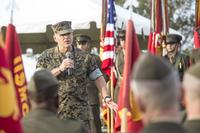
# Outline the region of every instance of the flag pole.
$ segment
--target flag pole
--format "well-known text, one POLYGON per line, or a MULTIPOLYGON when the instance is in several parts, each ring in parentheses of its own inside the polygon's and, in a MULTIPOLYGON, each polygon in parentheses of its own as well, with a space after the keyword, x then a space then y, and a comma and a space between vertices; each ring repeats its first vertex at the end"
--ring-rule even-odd
MULTIPOLYGON (((113 83, 114 85, 113 81, 113 77, 114 79, 113 75, 114 77, 113 72, 113 67, 114 67, 112 64, 111 73, 111 83, 110 81, 111 85, 110 83, 111 95, 112 100, 114 97, 114 90, 113 83)), ((113 110, 110 110, 111 115, 110 122, 111 126, 110 124, 111 129, 110 132, 113 133, 114 133, 114 116, 113 112, 114 114, 113 110)))
POLYGON ((167 27, 166 22, 166 17, 165 4, 165 0, 163 1, 161 1, 161 7, 162 13, 163 27, 163 35, 166 35, 167 31, 167 29, 166 25, 167 27))
MULTIPOLYGON (((162 39, 164 35, 165 37, 167 33, 167 24, 166 19, 167 21, 166 16, 165 3, 166 5, 165 1, 166 0, 162 1, 161 0, 161 4, 162 18, 162 31, 160 35, 160 36, 162 39)), ((160 53, 161 51, 161 56, 164 56, 164 50, 162 45, 162 41, 161 44, 161 49, 160 53)))
MULTIPOLYGON (((114 99, 114 82, 113 84, 114 78, 114 74, 113 76, 114 72, 114 62, 111 67, 111 79, 110 77, 111 81, 110 84, 111 82, 110 86, 111 98, 114 99)), ((111 112, 110 117, 110 129, 111 127, 110 133, 114 133, 114 111, 110 109, 110 114, 111 112)), ((114 45, 116 43, 116 39, 115 38, 116 38, 115 34, 115 30, 114 29, 114 45)), ((114 6, 115 6, 114 0, 113 2, 114 6)), ((114 53, 113 55, 113 60, 114 58, 114 53)), ((114 51, 115 53, 115 50, 114 51)))
POLYGON ((133 7, 132 6, 133 0, 130 1, 129 10, 129 19, 133 19, 132 18, 133 7))
POLYGON ((162 1, 161 5, 162 11, 162 16, 163 20, 162 18, 163 22, 163 32, 162 33, 164 34, 161 34, 162 41, 161 44, 162 51, 162 55, 163 57, 166 53, 166 50, 164 48, 166 44, 165 45, 164 37, 167 35, 168 31, 168 24, 167 20, 168 22, 167 13, 167 9, 166 4, 167 6, 167 0, 163 0, 165 1, 162 1))
POLYGON ((121 133, 126 133, 127 131, 127 117, 128 109, 127 108, 123 108, 122 111, 122 115, 121 128, 121 133))
MULTIPOLYGON (((102 61, 103 59, 103 50, 104 44, 105 32, 106 28, 107 14, 107 0, 102 0, 102 9, 101 18, 101 22, 100 37, 100 57, 102 61)), ((109 108, 106 108, 106 115, 107 119, 106 123, 107 127, 107 133, 110 133, 110 112, 109 108)), ((107 88, 109 88, 109 81, 107 84, 107 88)))
MULTIPOLYGON (((115 13, 114 8, 115 10, 114 4, 114 0, 108 0, 110 1, 104 0, 102 2, 102 22, 107 18, 105 32, 104 36, 102 35, 103 39, 104 37, 104 41, 103 48, 104 48, 102 53, 109 52, 108 53, 110 54, 104 54, 105 55, 105 59, 103 55, 103 54, 102 55, 102 71, 106 71, 104 72, 109 75, 110 79, 109 84, 108 82, 107 87, 109 91, 110 96, 113 98, 113 91, 114 93, 113 84, 113 65, 114 55, 114 50, 115 38, 113 44, 113 37, 111 38, 109 37, 114 35, 113 33, 115 29, 115 21, 114 17, 115 13), (107 7, 106 10, 103 7, 107 7), (105 16, 105 11, 107 12, 105 16)), ((106 111, 107 115, 107 122, 106 120, 107 126, 107 133, 109 133, 113 132, 114 126, 114 112, 108 108, 106 111)), ((101 33, 103 32, 103 28, 101 31, 101 33)))
POLYGON ((103 60, 103 48, 104 44, 105 32, 106 28, 107 14, 107 0, 102 0, 102 7, 101 22, 100 37, 100 55, 99 53, 101 60, 103 60))
MULTIPOLYGON (((110 133, 110 110, 107 106, 106 112, 107 110, 107 133, 110 133)), ((109 84, 111 83, 107 83, 108 88, 109 88, 109 84)))
POLYGON ((10 15, 10 23, 13 23, 13 19, 14 9, 14 4, 15 0, 11 0, 11 4, 10 15))
POLYGON ((151 24, 152 32, 156 31, 155 30, 155 2, 156 1, 152 0, 151 5, 151 24))
POLYGON ((200 24, 200 19, 199 14, 200 16, 199 12, 200 14, 200 8, 199 10, 200 6, 199 8, 200 4, 200 1, 198 0, 196 0, 195 3, 195 27, 197 28, 200 24))

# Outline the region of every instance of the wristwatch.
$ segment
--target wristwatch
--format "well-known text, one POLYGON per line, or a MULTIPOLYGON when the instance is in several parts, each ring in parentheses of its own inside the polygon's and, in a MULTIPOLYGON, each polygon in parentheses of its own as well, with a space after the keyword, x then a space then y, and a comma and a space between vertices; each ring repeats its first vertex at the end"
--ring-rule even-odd
POLYGON ((109 96, 105 96, 103 100, 105 102, 103 103, 108 103, 112 101, 112 98, 109 96))

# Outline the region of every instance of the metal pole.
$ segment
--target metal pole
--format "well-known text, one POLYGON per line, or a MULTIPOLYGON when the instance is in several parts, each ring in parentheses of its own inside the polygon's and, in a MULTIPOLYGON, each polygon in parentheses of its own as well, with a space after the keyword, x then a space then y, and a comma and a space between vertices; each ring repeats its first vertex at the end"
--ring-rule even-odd
POLYGON ((167 33, 167 26, 166 19, 167 21, 166 16, 165 3, 165 1, 161 1, 162 17, 163 25, 163 34, 166 35, 167 33))
POLYGON ((127 125, 127 117, 128 109, 127 108, 123 108, 122 110, 122 114, 121 125, 121 133, 127 133, 127 128, 128 130, 127 125))
POLYGON ((133 0, 130 1, 129 10, 129 14, 130 12, 129 16, 130 18, 128 19, 132 19, 133 6, 132 8, 132 6, 133 0))
POLYGON ((10 15, 10 23, 13 23, 13 19, 14 9, 14 4, 15 0, 11 0, 11 4, 10 15))
POLYGON ((156 1, 152 0, 151 5, 151 24, 152 32, 156 31, 155 30, 155 2, 156 1))

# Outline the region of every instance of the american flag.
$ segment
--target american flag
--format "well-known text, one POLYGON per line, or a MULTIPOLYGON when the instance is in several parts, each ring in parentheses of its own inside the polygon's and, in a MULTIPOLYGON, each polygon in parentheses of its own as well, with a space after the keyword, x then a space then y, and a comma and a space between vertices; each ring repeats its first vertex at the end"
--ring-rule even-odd
POLYGON ((116 15, 114 3, 114 0, 109 0, 108 3, 107 20, 105 36, 104 41, 103 50, 102 61, 102 65, 101 67, 103 72, 110 76, 111 76, 111 69, 114 64, 115 48, 116 39, 115 30, 115 25, 116 15))

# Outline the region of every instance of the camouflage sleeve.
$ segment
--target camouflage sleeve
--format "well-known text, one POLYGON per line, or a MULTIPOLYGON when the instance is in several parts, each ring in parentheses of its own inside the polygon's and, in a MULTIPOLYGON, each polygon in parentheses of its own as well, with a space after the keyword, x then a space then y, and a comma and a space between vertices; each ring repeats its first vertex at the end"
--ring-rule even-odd
POLYGON ((43 53, 38 57, 36 65, 36 69, 44 68, 45 70, 47 68, 47 64, 46 61, 47 61, 44 53, 43 53))
POLYGON ((100 57, 97 55, 90 54, 93 56, 94 56, 98 67, 101 68, 101 64, 102 64, 100 57))
POLYGON ((95 57, 89 54, 87 56, 88 60, 87 65, 88 63, 88 74, 90 79, 93 80, 94 80, 103 75, 101 71, 96 62, 95 57))
POLYGON ((48 52, 45 51, 38 57, 36 65, 36 69, 48 69, 50 72, 54 67, 55 69, 57 65, 55 62, 55 65, 52 65, 52 63, 50 63, 52 59, 50 57, 48 52))

